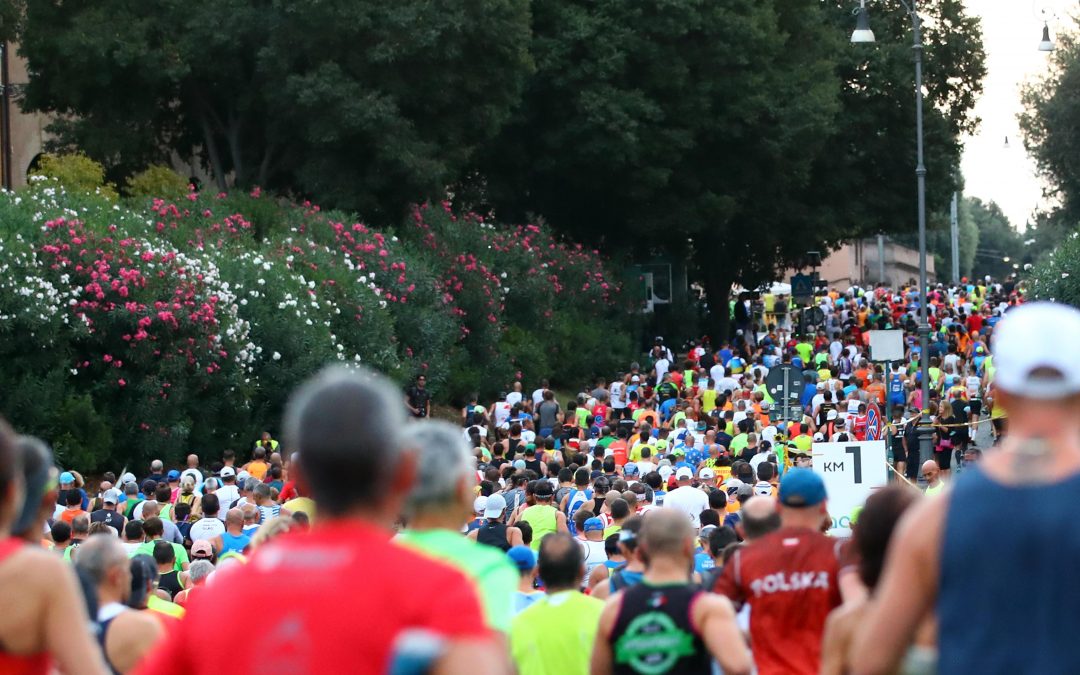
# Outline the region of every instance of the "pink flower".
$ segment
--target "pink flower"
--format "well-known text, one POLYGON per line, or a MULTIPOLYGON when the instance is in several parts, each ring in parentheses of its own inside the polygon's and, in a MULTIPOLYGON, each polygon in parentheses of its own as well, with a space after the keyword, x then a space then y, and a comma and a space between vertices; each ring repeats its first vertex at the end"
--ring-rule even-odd
POLYGON ((106 363, 110 363, 113 361, 113 357, 109 354, 104 354, 103 359, 106 363))
POLYGON ((117 380, 118 386, 122 387, 126 386, 127 383, 126 383, 125 379, 121 378, 117 380))

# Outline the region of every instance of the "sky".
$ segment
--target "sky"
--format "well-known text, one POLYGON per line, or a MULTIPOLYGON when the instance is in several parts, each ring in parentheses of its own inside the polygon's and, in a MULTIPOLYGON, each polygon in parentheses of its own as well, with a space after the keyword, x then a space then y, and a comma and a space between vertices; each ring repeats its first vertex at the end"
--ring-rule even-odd
POLYGON ((964 0, 969 12, 982 18, 987 70, 983 93, 974 110, 981 121, 977 134, 966 138, 961 166, 965 181, 965 193, 999 205, 1017 229, 1023 230, 1028 219, 1036 208, 1047 205, 1042 195, 1043 185, 1024 149, 1017 116, 1022 109, 1020 94, 1022 85, 1040 77, 1047 69, 1050 55, 1036 50, 1041 34, 1043 11, 1049 20, 1052 34, 1070 21, 1068 12, 1076 10, 1076 0, 964 0), (1005 147, 1006 136, 1009 147, 1005 147))

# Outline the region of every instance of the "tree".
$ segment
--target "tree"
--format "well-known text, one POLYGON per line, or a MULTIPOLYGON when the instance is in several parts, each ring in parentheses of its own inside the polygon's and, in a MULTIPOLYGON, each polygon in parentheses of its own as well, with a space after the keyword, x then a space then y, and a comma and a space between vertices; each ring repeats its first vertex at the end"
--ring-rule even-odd
POLYGON ((1026 261, 1024 247, 1019 234, 1010 222, 1008 218, 995 202, 986 203, 974 197, 964 199, 971 211, 972 219, 979 231, 979 249, 974 268, 977 275, 989 275, 997 279, 1001 279, 1018 269, 1013 265, 1022 266, 1026 261))
POLYGON ((325 204, 359 209, 368 217, 398 217, 409 202, 444 195, 445 186, 456 179, 478 144, 494 134, 516 102, 529 69, 527 0, 406 0, 392 3, 369 0, 233 0, 139 3, 109 0, 87 4, 29 0, 20 47, 31 71, 25 107, 59 114, 58 146, 78 147, 120 175, 165 159, 172 153, 197 159, 207 166, 220 188, 261 186, 318 195, 325 204))
MULTIPOLYGON (((536 211, 560 229, 607 247, 643 255, 658 250, 689 256, 694 279, 702 283, 711 307, 724 307, 733 282, 753 287, 806 253, 866 233, 914 228, 914 124, 909 49, 902 43, 906 18, 900 13, 887 14, 878 28, 881 44, 867 48, 844 44, 851 29, 850 3, 809 3, 793 0, 735 1, 674 0, 649 8, 614 0, 537 0, 533 5, 533 50, 537 69, 511 122, 486 150, 477 166, 486 198, 509 218, 536 211)), ((929 165, 946 177, 932 187, 931 205, 940 207, 954 188, 953 169, 959 158, 959 134, 973 126, 968 113, 980 86, 983 58, 979 27, 956 0, 948 0, 928 10, 927 130, 929 165)), ((727 312, 713 312, 713 332, 725 332, 727 312)))
POLYGON ((1075 132, 1080 120, 1080 46, 1075 35, 1063 31, 1058 37, 1047 74, 1040 79, 1027 85, 1023 91, 1024 110, 1019 117, 1027 151, 1033 156, 1038 170, 1049 186, 1047 196, 1056 197, 1060 202, 1060 211, 1075 222, 1080 214, 1080 167, 1077 163, 1080 141, 1075 132))

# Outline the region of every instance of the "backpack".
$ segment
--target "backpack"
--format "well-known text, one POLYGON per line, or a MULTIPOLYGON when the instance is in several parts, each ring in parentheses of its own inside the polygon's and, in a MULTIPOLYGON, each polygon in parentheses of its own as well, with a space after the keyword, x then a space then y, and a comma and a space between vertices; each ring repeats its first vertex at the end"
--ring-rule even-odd
POLYGON ((838 361, 838 370, 840 375, 852 375, 852 363, 850 358, 845 354, 840 357, 838 361))

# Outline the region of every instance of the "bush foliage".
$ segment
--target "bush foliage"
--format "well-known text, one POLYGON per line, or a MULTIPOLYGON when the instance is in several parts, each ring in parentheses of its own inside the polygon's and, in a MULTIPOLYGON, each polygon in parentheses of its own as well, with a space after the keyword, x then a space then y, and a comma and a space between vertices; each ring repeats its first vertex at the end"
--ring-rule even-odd
POLYGON ((612 370, 629 357, 628 315, 620 288, 597 252, 557 240, 542 225, 503 226, 475 214, 456 212, 450 203, 418 205, 397 232, 378 230, 308 203, 292 204, 261 195, 187 194, 176 200, 160 198, 117 203, 97 186, 70 188, 57 178, 39 178, 25 191, 0 195, 0 356, 0 410, 23 431, 51 439, 64 460, 83 469, 114 469, 152 457, 178 458, 182 453, 246 448, 262 428, 274 430, 288 394, 299 381, 329 362, 361 364, 384 372, 401 384, 424 372, 437 399, 457 403, 472 390, 488 396, 522 376, 578 384, 584 376, 612 370))

